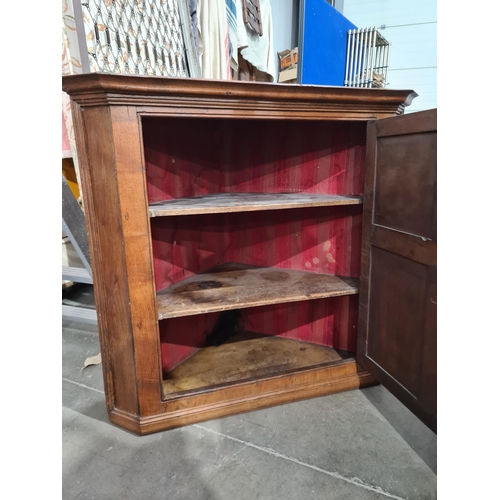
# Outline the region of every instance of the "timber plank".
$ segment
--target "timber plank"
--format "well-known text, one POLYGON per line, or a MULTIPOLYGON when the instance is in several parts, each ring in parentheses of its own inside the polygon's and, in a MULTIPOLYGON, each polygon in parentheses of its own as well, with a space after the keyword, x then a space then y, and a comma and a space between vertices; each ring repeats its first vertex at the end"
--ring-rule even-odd
POLYGON ((201 196, 175 199, 149 204, 150 217, 199 214, 241 212, 267 210, 289 209, 307 207, 334 206, 357 205, 362 203, 362 196, 347 196, 324 194, 298 193, 220 193, 201 196))
POLYGON ((184 280, 158 292, 157 297, 158 316, 160 320, 170 318, 274 304, 356 294, 358 290, 358 281, 353 278, 284 269, 261 267, 235 263, 226 263, 184 280))

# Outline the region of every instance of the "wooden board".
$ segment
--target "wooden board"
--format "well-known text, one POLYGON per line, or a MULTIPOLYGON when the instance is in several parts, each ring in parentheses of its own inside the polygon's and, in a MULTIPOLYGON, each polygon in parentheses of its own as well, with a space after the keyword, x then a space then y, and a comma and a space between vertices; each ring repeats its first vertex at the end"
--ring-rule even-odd
POLYGON ((357 360, 403 403, 434 431, 437 427, 437 342, 437 215, 437 109, 368 123, 364 224, 360 302, 360 325, 357 347, 357 360))
POLYGON ((328 82, 324 85, 277 85, 273 83, 233 81, 136 75, 123 75, 108 73, 88 73, 90 74, 64 76, 62 89, 70 95, 72 100, 82 106, 109 106, 114 104, 142 106, 141 112, 166 116, 227 117, 234 118, 241 117, 248 121, 261 118, 270 119, 303 119, 327 121, 332 119, 365 121, 369 119, 387 117, 402 113, 418 94, 411 90, 334 87, 328 82))
POLYGON ((362 197, 303 193, 220 193, 179 199, 174 199, 149 205, 150 217, 180 215, 239 212, 286 209, 306 207, 351 205, 362 204, 362 197))
POLYGON ((165 319, 228 310, 282 303, 356 294, 358 290, 358 281, 353 278, 311 273, 286 269, 267 268, 235 263, 227 263, 191 277, 157 293, 157 306, 159 319, 165 319))
MULTIPOLYGON (((71 96, 77 148, 81 155, 82 186, 93 266, 106 400, 110 420, 124 428, 142 434, 354 388, 375 382, 372 376, 360 370, 353 358, 287 373, 166 398, 164 398, 156 292, 225 262, 241 262, 273 268, 287 268, 336 275, 356 276, 359 269, 359 244, 361 205, 274 210, 256 216, 255 212, 149 218, 148 203, 221 192, 305 192, 318 194, 361 195, 365 120, 400 114, 415 94, 409 91, 266 84, 94 73, 64 77, 63 87, 71 96), (158 143, 151 139, 159 121, 158 143), (352 129, 346 121, 359 121, 352 129), (214 219, 207 232, 207 219, 214 219)), ((341 314, 340 321, 334 320, 346 335, 354 330, 350 314, 341 314)), ((290 318, 290 328, 299 327, 302 316, 290 318)), ((299 290, 298 285, 283 281, 280 288, 299 290)), ((356 300, 356 294, 327 301, 331 302, 356 300)), ((178 341, 182 341, 183 328, 178 328, 178 341)), ((301 293, 308 301, 308 286, 301 293)))
POLYGON ((204 347, 165 376, 163 383, 164 391, 166 395, 178 392, 196 389, 234 382, 282 374, 297 369, 343 360, 347 353, 339 353, 334 349, 316 345, 305 342, 246 332, 242 332, 219 347, 204 347))

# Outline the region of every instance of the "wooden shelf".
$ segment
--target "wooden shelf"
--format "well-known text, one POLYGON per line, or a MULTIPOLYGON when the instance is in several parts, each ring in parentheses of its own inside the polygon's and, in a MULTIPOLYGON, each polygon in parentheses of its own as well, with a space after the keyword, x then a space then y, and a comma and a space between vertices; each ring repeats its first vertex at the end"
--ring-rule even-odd
MULTIPOLYGON (((408 90, 356 88, 131 75, 91 73, 63 77, 63 90, 70 94, 77 148, 81 152, 82 196, 90 212, 88 230, 102 346, 104 391, 110 421, 131 432, 144 434, 370 385, 377 381, 352 358, 317 363, 317 357, 307 359, 309 346, 289 357, 290 350, 279 347, 269 359, 263 347, 253 361, 251 351, 238 349, 232 365, 245 360, 245 373, 214 373, 209 386, 200 371, 193 374, 204 387, 193 390, 177 386, 166 397, 162 385, 177 368, 185 369, 204 353, 223 354, 224 350, 199 347, 211 333, 224 335, 223 320, 217 312, 242 309, 239 323, 228 313, 226 334, 235 324, 269 334, 292 336, 353 351, 358 343, 361 364, 370 362, 366 352, 367 292, 362 298, 362 324, 357 329, 358 280, 303 271, 358 273, 362 249, 364 258, 373 246, 373 259, 390 263, 371 243, 372 216, 361 225, 362 198, 350 194, 374 193, 375 172, 385 167, 375 154, 379 135, 393 136, 388 120, 369 124, 373 133, 367 143, 367 122, 403 113, 416 94, 408 90), (274 266, 292 265, 305 271, 253 267, 234 264, 206 269, 225 261, 274 266), (231 190, 253 192, 184 199, 180 197, 231 190), (366 166, 368 187, 363 189, 363 171, 366 166), (159 215, 181 215, 173 218, 149 219, 159 215), (312 194, 304 191, 319 191, 338 195, 312 194)), ((396 296, 397 304, 426 299, 419 296, 420 274, 414 276, 400 299, 382 272, 369 297, 377 299, 377 285, 391 299, 396 296)), ((386 161, 404 154, 419 164, 420 138, 408 145, 401 138, 405 151, 386 151, 386 161)), ((405 268, 396 254, 392 278, 397 285, 414 268, 405 268)), ((392 357, 394 345, 382 335, 374 357, 392 357)), ((413 374, 410 364, 389 359, 388 366, 397 368, 406 379, 413 374)), ((386 219, 401 211, 401 199, 383 206, 386 219)), ((421 318, 395 318, 393 327, 418 325, 421 318)), ((385 377, 393 388, 399 383, 392 372, 385 377)), ((367 258, 360 264, 368 285, 367 258)), ((394 126, 409 131, 399 116, 394 126)), ((226 370, 238 369, 224 360, 226 370)), ((392 189, 392 178, 381 179, 392 189)), ((384 295, 375 305, 384 306, 384 295)), ((211 356, 215 364, 222 356, 211 356)))
POLYGON ((356 294, 358 293, 358 279, 284 269, 261 267, 235 263, 226 263, 184 280, 158 292, 157 299, 158 319, 163 319, 259 306, 356 294))
POLYGON ((150 217, 183 215, 238 212, 287 209, 309 207, 352 205, 362 204, 362 196, 346 196, 326 194, 296 193, 220 193, 193 197, 176 199, 150 204, 149 209, 150 217))
POLYGON ((344 351, 337 351, 332 348, 301 341, 247 332, 241 332, 225 343, 217 347, 204 347, 175 368, 165 376, 163 381, 164 395, 171 395, 184 391, 191 391, 203 388, 268 377, 277 376, 299 369, 308 368, 328 363, 337 363, 354 356, 344 351))

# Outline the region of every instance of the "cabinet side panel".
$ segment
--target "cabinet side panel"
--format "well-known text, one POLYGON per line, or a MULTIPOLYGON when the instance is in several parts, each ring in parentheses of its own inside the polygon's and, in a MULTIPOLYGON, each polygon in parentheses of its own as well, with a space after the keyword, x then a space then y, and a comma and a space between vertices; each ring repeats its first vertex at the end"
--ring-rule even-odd
POLYGON ((121 220, 119 212, 119 199, 114 151, 109 145, 113 140, 110 111, 108 107, 97 107, 80 110, 74 106, 77 147, 83 154, 79 155, 85 213, 89 235, 95 297, 103 361, 103 368, 108 410, 117 408, 132 414, 139 414, 137 388, 134 365, 134 351, 127 281, 127 270, 121 220))
POLYGON ((141 417, 159 412, 162 396, 162 384, 159 333, 156 305, 156 291, 154 286, 150 228, 140 119, 134 106, 112 106, 111 112, 119 201, 119 213, 121 221, 126 262, 131 328, 133 337, 134 363, 138 388, 138 394, 141 417))
MULTIPOLYGON (((87 151, 87 145, 85 141, 85 128, 82 109, 79 105, 72 101, 71 107, 74 126, 75 138, 78 149, 82 199, 84 205, 85 219, 88 236, 91 263, 94 275, 98 272, 99 268, 102 264, 99 258, 100 253, 96 252, 98 236, 94 230, 96 226, 94 211, 94 202, 91 181, 89 162, 87 151)), ((113 380, 112 363, 110 352, 110 342, 109 329, 107 325, 107 316, 104 314, 100 315, 101 308, 97 305, 97 313, 99 337, 101 353, 103 375, 107 409, 109 411, 113 410, 115 406, 114 384, 113 380)), ((101 290, 94 277, 94 295, 96 304, 101 304, 101 290)))

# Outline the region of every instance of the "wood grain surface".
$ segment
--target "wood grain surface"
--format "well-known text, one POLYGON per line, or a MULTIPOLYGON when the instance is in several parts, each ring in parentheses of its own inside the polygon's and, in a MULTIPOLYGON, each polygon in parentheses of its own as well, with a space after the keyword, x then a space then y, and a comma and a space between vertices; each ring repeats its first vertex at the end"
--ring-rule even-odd
POLYGON ((283 269, 264 268, 235 263, 228 263, 216 267, 187 279, 157 293, 158 316, 160 320, 170 318, 273 304, 356 294, 358 290, 357 279, 283 269))
MULTIPOLYGON (((376 379, 350 358, 280 371, 279 364, 287 365, 292 353, 275 352, 274 365, 266 367, 265 352, 254 359, 255 378, 248 362, 248 378, 217 384, 192 391, 164 394, 162 369, 166 358, 172 365, 187 360, 216 320, 218 311, 242 308, 242 329, 282 335, 273 342, 309 339, 336 347, 337 338, 351 347, 356 341, 357 280, 338 276, 359 277, 362 204, 344 206, 314 205, 309 199, 289 208, 278 195, 259 206, 260 212, 183 214, 175 217, 150 217, 149 204, 168 200, 225 193, 287 193, 332 196, 362 197, 366 121, 401 114, 417 94, 410 90, 340 88, 92 73, 63 77, 63 88, 71 97, 91 252, 107 408, 111 422, 140 435, 220 417, 373 384, 376 379), (227 262, 240 262, 246 265, 230 269, 212 269, 227 262), (277 205, 288 210, 272 210, 277 205)), ((246 208, 257 208, 250 200, 246 208)), ((297 364, 307 359, 295 357, 297 364)))
POLYGON ((361 283, 360 290, 360 307, 357 361, 379 378, 377 379, 435 432, 437 425, 436 335, 437 291, 437 110, 428 110, 410 115, 372 122, 368 125, 361 283))
POLYGON ((334 349, 299 341, 270 336, 256 334, 248 332, 242 332, 220 346, 209 346, 201 349, 170 372, 164 376, 163 388, 166 395, 180 391, 191 390, 250 379, 256 379, 288 372, 298 368, 302 368, 342 360, 342 356, 334 349))
POLYGON ((218 213, 223 213, 253 211, 286 209, 306 207, 354 205, 362 203, 362 198, 358 196, 327 195, 302 193, 222 193, 178 199, 154 203, 149 206, 150 217, 218 213))
POLYGON ((271 84, 259 82, 224 81, 216 80, 129 75, 119 75, 108 73, 89 73, 91 74, 63 76, 63 89, 78 103, 86 106, 119 105, 143 106, 143 113, 150 113, 175 116, 242 117, 248 120, 264 117, 268 119, 285 118, 301 118, 313 120, 338 119, 365 120, 391 116, 402 113, 417 95, 413 90, 370 89, 308 85, 271 84))

